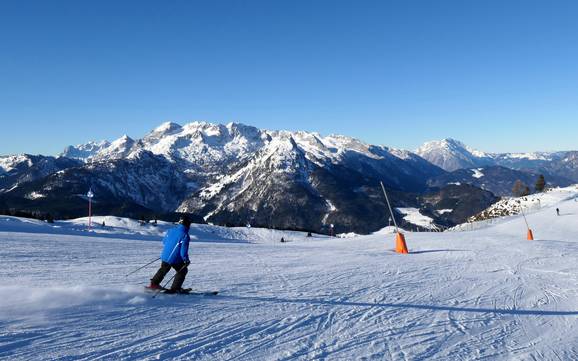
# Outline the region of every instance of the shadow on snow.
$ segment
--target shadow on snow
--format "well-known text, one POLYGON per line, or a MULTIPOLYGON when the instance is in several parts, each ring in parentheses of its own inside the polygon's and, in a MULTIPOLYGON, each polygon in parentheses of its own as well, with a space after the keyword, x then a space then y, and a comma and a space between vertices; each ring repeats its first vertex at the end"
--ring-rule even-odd
POLYGON ((219 299, 240 300, 245 300, 283 304, 300 304, 345 307, 359 307, 394 308, 398 308, 419 309, 431 311, 446 311, 459 312, 482 313, 490 313, 502 315, 510 315, 547 316, 578 316, 578 311, 561 311, 510 309, 488 308, 457 307, 438 305, 429 305, 405 303, 381 303, 359 302, 340 301, 311 299, 282 299, 270 297, 231 296, 221 295, 219 299))

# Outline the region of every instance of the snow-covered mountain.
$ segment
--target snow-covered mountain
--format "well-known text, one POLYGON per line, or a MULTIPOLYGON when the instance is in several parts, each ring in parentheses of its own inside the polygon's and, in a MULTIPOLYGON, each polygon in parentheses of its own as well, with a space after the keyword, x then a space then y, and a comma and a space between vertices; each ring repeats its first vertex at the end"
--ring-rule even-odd
POLYGON ((59 155, 62 157, 81 160, 85 161, 90 158, 103 149, 110 146, 110 142, 105 140, 98 142, 94 142, 92 141, 88 143, 75 146, 70 146, 66 147, 64 151, 59 155))
POLYGON ((557 159, 565 153, 563 152, 543 152, 521 153, 488 153, 474 149, 455 139, 447 138, 440 141, 433 141, 427 142, 417 149, 415 153, 434 164, 435 164, 448 171, 453 171, 459 169, 475 168, 480 167, 496 165, 502 165, 514 168, 522 168, 537 164, 543 164, 557 159))
POLYGON ((369 232, 381 228, 387 218, 379 185, 380 180, 391 190, 393 199, 401 206, 417 207, 415 194, 427 191, 426 179, 445 173, 441 169, 411 152, 367 144, 356 139, 338 135, 323 136, 309 132, 270 131, 236 123, 226 125, 197 122, 182 125, 166 122, 140 139, 132 139, 126 135, 114 141, 67 147, 62 154, 83 161, 85 165, 53 174, 36 183, 23 185, 0 197, 0 208, 35 207, 40 203, 62 216, 66 210, 76 217, 85 207, 84 193, 90 186, 97 195, 95 211, 101 206, 108 214, 117 210, 116 203, 125 204, 125 209, 142 207, 156 213, 179 211, 190 212, 210 222, 236 225, 249 223, 287 228, 322 229, 335 222, 335 231, 369 232), (56 198, 69 200, 65 202, 48 202, 56 198), (36 196, 34 203, 30 199, 30 193, 36 196))
POLYGON ((4 174, 12 170, 20 165, 24 163, 29 166, 33 165, 31 160, 25 153, 20 155, 4 156, 0 156, 0 174, 4 174))
POLYGON ((197 121, 184 125, 168 122, 162 124, 140 139, 134 139, 126 135, 112 142, 102 141, 67 147, 59 158, 44 157, 43 167, 33 166, 31 158, 17 156, 0 158, 0 209, 21 209, 37 212, 41 210, 61 217, 80 216, 85 212, 85 193, 91 186, 96 194, 94 211, 118 215, 160 214, 178 211, 191 213, 208 222, 233 225, 250 224, 281 228, 325 230, 333 223, 336 231, 366 233, 381 228, 390 215, 384 208, 379 182, 384 181, 397 208, 423 211, 436 222, 445 225, 464 220, 481 207, 486 207, 495 201, 493 197, 466 187, 451 188, 451 183, 466 183, 502 194, 506 183, 516 180, 502 177, 481 177, 468 171, 457 180, 431 162, 448 169, 489 167, 501 162, 513 167, 539 164, 547 180, 553 180, 548 171, 578 176, 576 152, 520 154, 494 154, 477 151, 451 139, 424 144, 416 153, 368 144, 350 137, 339 135, 323 136, 314 132, 265 130, 238 123, 218 124, 197 121), (453 211, 438 212, 438 204, 455 204, 453 211))
POLYGON ((61 170, 81 165, 78 161, 63 157, 54 158, 56 157, 37 155, 22 154, 11 156, 0 156, 0 194, 16 188, 22 184, 38 180, 61 170))
POLYGON ((460 169, 468 169, 492 166, 502 166, 517 170, 539 173, 578 182, 578 152, 574 151, 544 152, 516 153, 489 153, 476 150, 459 141, 450 138, 439 141, 427 142, 416 150, 416 154, 447 171, 451 172, 460 169))
MULTIPOLYGON (((295 132, 264 130, 238 123, 230 123, 226 125, 201 122, 193 122, 183 126, 167 121, 139 140, 134 140, 126 135, 91 153, 82 159, 86 162, 99 162, 127 158, 136 152, 144 150, 164 157, 174 163, 192 179, 201 183, 215 177, 219 178, 256 156, 267 156, 277 152, 282 159, 285 148, 276 148, 277 144, 287 142, 304 153, 306 159, 320 166, 325 166, 364 158, 397 163, 401 173, 410 174, 419 168, 427 172, 441 173, 422 159, 411 152, 370 145, 353 138, 339 135, 332 135, 324 137, 317 133, 299 131, 295 132)), ((95 149, 92 143, 68 148, 60 155, 81 154, 83 149, 95 149)), ((409 187, 416 187, 415 180, 409 187)), ((423 187, 423 182, 419 182, 418 188, 423 187)), ((398 186, 404 189, 405 183, 398 186)))
POLYGON ((578 151, 569 151, 567 152, 561 152, 555 153, 555 158, 552 162, 547 162, 541 167, 548 173, 564 177, 573 180, 574 182, 578 182, 578 151))
MULTIPOLYGON (((80 216, 86 214, 86 193, 90 187, 96 195, 94 199, 94 208, 96 213, 123 214, 137 218, 143 215, 149 217, 155 214, 162 214, 177 207, 187 194, 187 179, 174 165, 163 157, 143 150, 132 153, 130 157, 100 162, 92 162, 62 169, 30 182, 23 182, 0 195, 0 209, 19 209, 42 213, 49 213, 58 218, 80 216)), ((67 158, 57 158, 72 161, 67 158)))
POLYGON ((492 164, 492 157, 486 153, 476 150, 467 146, 463 143, 454 139, 448 138, 439 141, 434 141, 426 142, 414 152, 425 159, 447 171, 453 171, 458 169, 479 167, 492 164))

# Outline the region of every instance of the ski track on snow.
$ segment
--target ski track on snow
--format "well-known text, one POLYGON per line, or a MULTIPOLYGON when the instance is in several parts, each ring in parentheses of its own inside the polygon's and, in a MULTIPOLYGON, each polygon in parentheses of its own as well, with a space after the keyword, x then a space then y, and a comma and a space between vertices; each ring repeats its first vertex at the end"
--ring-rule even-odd
MULTIPOLYGON (((474 232, 430 233, 407 233, 410 256, 392 253, 393 235, 378 235, 348 239, 300 240, 282 244, 260 234, 259 242, 192 242, 190 250, 192 262, 185 285, 201 290, 219 289, 221 293, 214 297, 163 295, 154 300, 141 289, 155 271, 158 263, 125 279, 123 275, 159 255, 160 242, 36 233, 1 232, 0 307, 0 359, 23 360, 154 360, 159 359, 194 360, 449 360, 561 360, 578 359, 578 261, 578 227, 561 219, 537 214, 529 217, 537 232, 556 221, 562 231, 552 228, 547 240, 527 241, 521 220, 474 232)), ((578 204, 566 201, 564 210, 578 214, 578 204)))

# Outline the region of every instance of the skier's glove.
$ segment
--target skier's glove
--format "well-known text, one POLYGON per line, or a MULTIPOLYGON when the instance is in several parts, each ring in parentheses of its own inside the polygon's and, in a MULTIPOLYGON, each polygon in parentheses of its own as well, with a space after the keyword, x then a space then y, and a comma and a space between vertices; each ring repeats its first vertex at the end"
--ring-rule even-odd
POLYGON ((189 264, 190 266, 190 260, 186 260, 185 259, 184 264, 186 268, 189 264))

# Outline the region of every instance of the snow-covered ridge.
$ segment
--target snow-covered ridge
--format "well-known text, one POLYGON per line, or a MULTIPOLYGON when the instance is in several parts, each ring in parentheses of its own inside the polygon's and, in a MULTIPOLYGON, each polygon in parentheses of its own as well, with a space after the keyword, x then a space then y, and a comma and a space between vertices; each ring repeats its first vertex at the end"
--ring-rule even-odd
POLYGON ((339 160, 344 153, 349 151, 356 152, 375 159, 380 159, 384 156, 380 152, 386 152, 403 160, 416 156, 409 151, 393 149, 381 146, 376 147, 354 138, 340 135, 334 135, 322 136, 318 133, 301 131, 276 131, 264 130, 238 123, 229 123, 225 125, 196 121, 182 126, 172 122, 165 122, 139 140, 134 140, 126 135, 112 142, 102 141, 67 147, 61 155, 87 161, 115 159, 128 157, 139 149, 146 150, 158 155, 162 155, 174 161, 184 161, 191 164, 221 163, 233 160, 244 160, 276 139, 288 139, 317 162, 334 161, 339 160))
POLYGON ((448 153, 456 152, 461 153, 466 156, 472 155, 476 157, 487 157, 489 154, 472 148, 466 145, 462 142, 451 138, 446 138, 439 141, 430 141, 425 143, 416 150, 416 154, 423 154, 435 151, 444 151, 448 153))
POLYGON ((490 159, 516 159, 539 160, 549 161, 561 152, 537 152, 515 153, 494 153, 481 151, 468 146, 462 142, 451 138, 447 138, 440 141, 430 141, 425 143, 414 152, 419 155, 424 155, 439 154, 449 156, 460 156, 466 159, 481 159, 485 158, 490 159))
POLYGON ((538 164, 542 165, 545 162, 550 162, 562 159, 570 152, 538 152, 516 153, 495 153, 480 151, 472 148, 459 141, 449 138, 438 141, 434 141, 426 142, 415 151, 416 154, 448 171, 453 171, 459 169, 474 168, 487 166, 500 165, 510 167, 516 169, 526 168, 533 164, 538 164))
POLYGON ((17 165, 25 161, 30 167, 32 164, 32 162, 28 156, 24 154, 20 154, 18 155, 0 156, 0 174, 8 172, 12 170, 17 165))
POLYGON ((417 149, 415 152, 422 157, 446 170, 451 171, 463 168, 471 168, 484 164, 483 160, 489 158, 488 154, 471 148, 459 141, 449 138, 438 141, 433 141, 427 142, 417 149))
POLYGON ((74 159, 82 160, 86 160, 92 158, 97 154, 104 149, 108 148, 110 146, 110 142, 104 140, 97 142, 92 141, 85 144, 81 144, 74 146, 70 146, 66 147, 64 151, 59 155, 66 157, 74 159))
POLYGON ((553 159, 554 154, 556 154, 556 152, 529 152, 527 153, 506 153, 502 155, 500 155, 504 158, 520 159, 537 160, 541 160, 548 161, 553 159))

